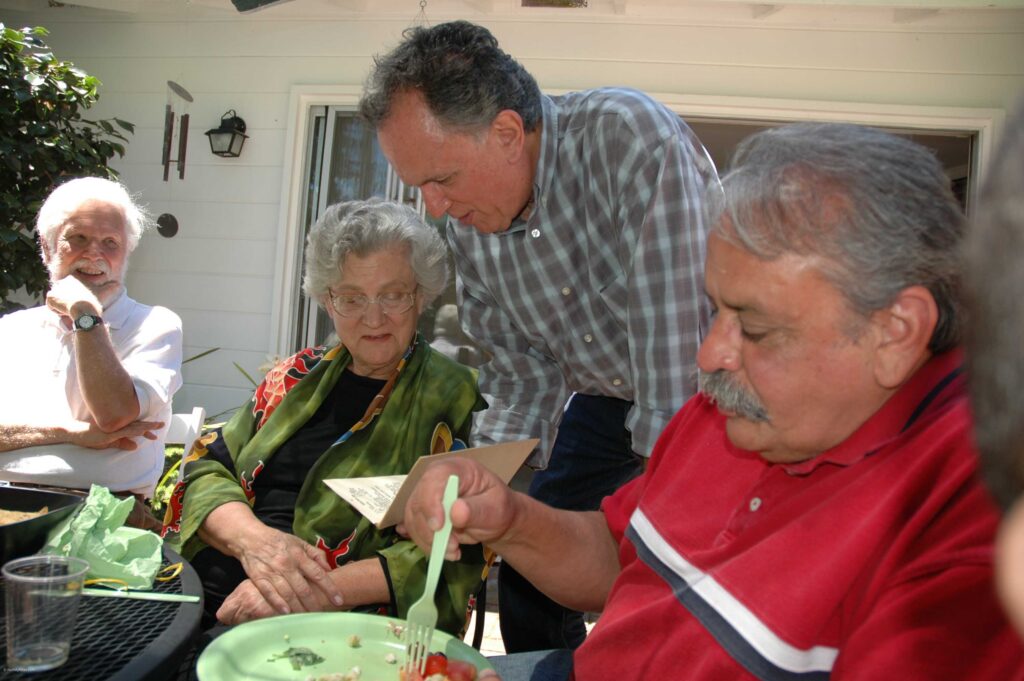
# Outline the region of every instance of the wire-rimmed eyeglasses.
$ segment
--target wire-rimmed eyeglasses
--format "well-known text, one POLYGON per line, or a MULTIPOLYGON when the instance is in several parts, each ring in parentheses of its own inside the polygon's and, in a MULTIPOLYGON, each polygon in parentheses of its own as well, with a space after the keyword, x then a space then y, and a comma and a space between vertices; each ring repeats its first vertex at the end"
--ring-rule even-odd
POLYGON ((383 313, 390 316, 396 316, 406 313, 413 307, 418 287, 411 292, 386 292, 372 298, 362 294, 336 294, 328 288, 328 292, 332 306, 339 315, 348 318, 364 315, 371 303, 379 304, 383 313))

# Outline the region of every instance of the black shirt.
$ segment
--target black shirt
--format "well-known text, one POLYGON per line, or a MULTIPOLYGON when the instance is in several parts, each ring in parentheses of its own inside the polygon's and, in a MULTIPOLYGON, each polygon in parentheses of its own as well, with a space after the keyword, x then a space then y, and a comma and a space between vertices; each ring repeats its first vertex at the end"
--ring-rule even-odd
POLYGON ((310 470, 319 458, 364 415, 374 397, 381 391, 387 381, 357 375, 346 370, 339 378, 333 390, 325 399, 313 416, 280 447, 254 482, 255 501, 254 513, 265 524, 291 534, 296 500, 310 470))
MULTIPOLYGON (((326 451, 365 414, 371 402, 386 384, 385 380, 363 377, 344 371, 334 388, 311 418, 283 443, 254 481, 255 502, 253 510, 257 518, 269 526, 291 534, 297 498, 311 468, 326 451)), ((247 576, 238 560, 207 546, 190 561, 203 583, 205 595, 204 609, 208 624, 212 623, 214 614, 223 602, 247 576)))

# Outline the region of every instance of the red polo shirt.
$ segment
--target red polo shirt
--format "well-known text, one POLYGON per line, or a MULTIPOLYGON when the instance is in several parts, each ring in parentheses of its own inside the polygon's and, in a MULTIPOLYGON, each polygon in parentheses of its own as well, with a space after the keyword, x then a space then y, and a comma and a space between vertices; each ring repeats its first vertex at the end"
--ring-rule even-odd
POLYGON ((959 352, 933 358, 848 440, 810 460, 792 465, 772 464, 727 442, 723 415, 700 395, 678 413, 658 442, 646 474, 604 500, 602 510, 619 545, 622 569, 596 627, 575 656, 575 678, 581 681, 637 679, 919 679, 960 681, 1024 679, 1024 649, 1003 616, 993 592, 991 554, 998 518, 996 509, 978 481, 959 352))

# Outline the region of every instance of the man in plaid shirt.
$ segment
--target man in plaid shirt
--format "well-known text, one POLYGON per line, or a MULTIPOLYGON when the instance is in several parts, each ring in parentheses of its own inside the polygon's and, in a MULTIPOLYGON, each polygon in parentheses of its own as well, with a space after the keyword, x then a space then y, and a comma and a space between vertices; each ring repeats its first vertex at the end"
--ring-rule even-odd
MULTIPOLYGON (((536 436, 541 440, 529 463, 536 468, 529 494, 555 507, 573 510, 597 510, 601 499, 641 472, 659 434, 696 388, 694 358, 708 315, 701 284, 706 226, 703 193, 718 178, 707 152, 679 116, 638 91, 610 87, 552 97, 542 95, 534 79, 482 27, 458 20, 431 28, 412 29, 397 48, 377 60, 359 110, 376 129, 381 148, 403 182, 421 189, 428 213, 449 216, 447 235, 455 257, 462 326, 492 358, 480 368, 480 387, 491 406, 474 422, 473 441, 478 445, 536 436)), ((536 591, 507 565, 502 565, 499 596, 503 639, 509 652, 578 646, 586 636, 581 614, 563 609, 536 591)))

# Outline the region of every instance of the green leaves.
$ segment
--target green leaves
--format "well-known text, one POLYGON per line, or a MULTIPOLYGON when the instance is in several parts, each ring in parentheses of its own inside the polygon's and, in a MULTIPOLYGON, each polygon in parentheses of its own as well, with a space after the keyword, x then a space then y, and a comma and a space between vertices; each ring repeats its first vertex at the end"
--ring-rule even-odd
POLYGON ((38 295, 47 289, 47 275, 39 256, 34 227, 37 212, 42 202, 62 177, 73 176, 116 177, 116 172, 106 164, 115 154, 124 157, 126 134, 134 134, 134 125, 121 119, 85 120, 80 113, 89 109, 98 98, 100 80, 56 56, 43 40, 49 33, 44 27, 12 29, 0 23, 0 315, 13 307, 7 298, 23 286, 30 294, 38 295))

